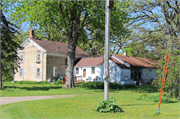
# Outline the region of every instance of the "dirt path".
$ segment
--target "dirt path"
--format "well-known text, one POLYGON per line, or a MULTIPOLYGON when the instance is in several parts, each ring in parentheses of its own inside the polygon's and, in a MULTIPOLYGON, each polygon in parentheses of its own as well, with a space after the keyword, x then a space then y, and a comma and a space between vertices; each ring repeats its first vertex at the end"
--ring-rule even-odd
MULTIPOLYGON (((25 101, 36 100, 43 99, 58 98, 62 98, 73 97, 81 95, 93 95, 91 94, 76 94, 72 95, 59 95, 45 96, 31 96, 17 97, 0 97, 0 105, 10 104, 11 103, 25 101)), ((98 94, 102 94, 104 93, 100 93, 98 94)))
POLYGON ((16 102, 24 101, 35 100, 44 99, 57 98, 61 98, 74 97, 78 95, 54 95, 52 96, 32 96, 18 97, 0 97, 0 105, 3 105, 16 102))

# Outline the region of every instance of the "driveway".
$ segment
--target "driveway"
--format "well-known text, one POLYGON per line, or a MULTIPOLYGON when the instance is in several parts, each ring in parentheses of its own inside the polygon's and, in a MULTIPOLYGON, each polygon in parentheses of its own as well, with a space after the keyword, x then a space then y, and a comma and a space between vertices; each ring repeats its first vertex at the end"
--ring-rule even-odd
POLYGON ((78 95, 54 95, 52 96, 32 96, 18 97, 0 97, 0 105, 3 105, 16 102, 24 101, 35 100, 44 99, 57 98, 61 98, 74 97, 78 95))

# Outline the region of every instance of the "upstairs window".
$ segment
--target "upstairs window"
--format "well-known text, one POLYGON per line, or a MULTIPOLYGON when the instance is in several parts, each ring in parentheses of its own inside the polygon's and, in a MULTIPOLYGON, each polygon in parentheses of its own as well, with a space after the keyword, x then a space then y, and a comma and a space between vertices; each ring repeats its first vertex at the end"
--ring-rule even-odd
POLYGON ((24 76, 23 75, 23 69, 24 68, 20 67, 20 77, 24 76))
POLYGON ((54 66, 53 69, 53 77, 57 77, 57 67, 54 66))
POLYGON ((20 56, 21 62, 23 62, 23 53, 21 53, 20 56))
POLYGON ((76 68, 76 74, 79 74, 79 68, 76 68))
POLYGON ((38 66, 37 71, 37 77, 40 77, 40 68, 38 66))
POLYGON ((92 67, 91 70, 91 74, 95 74, 95 67, 92 67))
POLYGON ((42 54, 38 53, 37 54, 37 61, 40 61, 40 55, 42 54))

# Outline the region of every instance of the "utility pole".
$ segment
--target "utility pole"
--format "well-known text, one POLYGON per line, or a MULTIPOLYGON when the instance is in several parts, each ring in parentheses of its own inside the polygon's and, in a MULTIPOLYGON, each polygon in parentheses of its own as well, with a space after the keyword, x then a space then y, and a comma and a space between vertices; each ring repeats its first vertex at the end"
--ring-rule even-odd
POLYGON ((105 65, 104 70, 104 74, 103 79, 104 77, 104 100, 109 100, 109 94, 108 90, 109 80, 108 82, 109 78, 109 47, 110 31, 110 7, 113 7, 113 1, 106 0, 105 11, 105 54, 104 58, 105 56, 104 60, 105 64, 104 67, 105 65))

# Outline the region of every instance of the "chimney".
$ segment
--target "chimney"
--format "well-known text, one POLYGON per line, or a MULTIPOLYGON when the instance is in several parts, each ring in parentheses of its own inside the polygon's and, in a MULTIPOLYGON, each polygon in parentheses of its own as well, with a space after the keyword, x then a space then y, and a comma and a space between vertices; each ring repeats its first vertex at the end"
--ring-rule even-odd
POLYGON ((123 55, 126 56, 127 56, 127 52, 124 52, 123 55))
POLYGON ((30 30, 29 32, 29 36, 30 38, 34 38, 34 30, 30 30))

